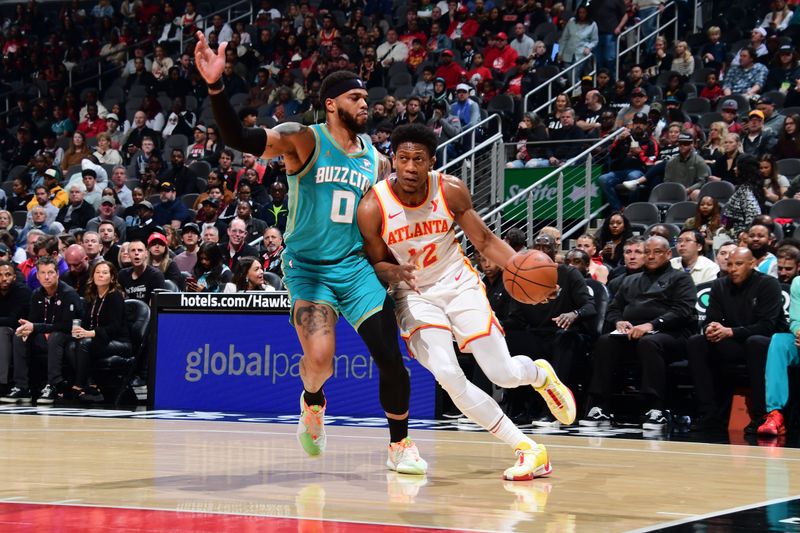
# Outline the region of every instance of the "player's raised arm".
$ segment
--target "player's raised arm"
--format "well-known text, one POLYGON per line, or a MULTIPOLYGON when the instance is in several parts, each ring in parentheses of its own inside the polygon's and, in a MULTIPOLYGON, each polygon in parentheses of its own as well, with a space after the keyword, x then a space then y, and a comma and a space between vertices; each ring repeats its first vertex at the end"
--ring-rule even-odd
POLYGON ((284 155, 289 172, 298 171, 313 151, 315 142, 313 134, 308 127, 297 123, 284 123, 272 129, 258 128, 245 128, 224 93, 224 86, 221 78, 225 63, 225 53, 228 43, 221 43, 216 53, 208 46, 203 32, 197 31, 196 36, 198 41, 195 48, 195 62, 198 70, 207 83, 209 96, 214 117, 225 145, 246 153, 260 154, 262 158, 269 159, 284 155))
POLYGON ((364 250, 378 277, 383 283, 394 283, 405 282, 414 290, 418 290, 416 284, 415 266, 409 263, 398 265, 381 236, 383 221, 380 208, 374 190, 370 190, 360 202, 357 211, 357 223, 364 239, 364 250))
POLYGON ((442 192, 448 205, 454 216, 454 220, 461 228, 480 254, 486 257, 496 264, 505 266, 515 252, 509 245, 494 234, 486 225, 474 209, 468 189, 460 179, 445 174, 442 178, 442 192))

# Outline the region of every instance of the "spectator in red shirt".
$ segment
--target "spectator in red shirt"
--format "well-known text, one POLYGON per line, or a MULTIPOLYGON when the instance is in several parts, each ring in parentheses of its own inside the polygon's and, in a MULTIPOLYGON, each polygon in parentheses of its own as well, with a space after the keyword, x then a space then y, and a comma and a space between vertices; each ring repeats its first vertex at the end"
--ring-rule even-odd
POLYGON ((508 39, 507 34, 503 32, 499 32, 493 41, 490 41, 487 47, 486 58, 486 63, 488 67, 494 71, 504 74, 515 65, 515 61, 518 56, 517 52, 508 45, 508 39))
POLYGON ((106 131, 107 127, 105 120, 99 117, 98 112, 98 107, 94 104, 87 104, 87 115, 85 120, 79 123, 78 130, 84 133, 87 138, 94 138, 100 133, 106 131))
POLYGON ((452 59, 455 57, 451 50, 444 50, 441 54, 441 64, 437 69, 435 74, 437 78, 443 78, 445 81, 445 85, 448 90, 455 89, 456 85, 460 83, 462 67, 452 59))
POLYGON ((743 134, 744 130, 743 126, 737 121, 738 105, 737 100, 729 99, 722 102, 721 111, 723 120, 727 126, 729 133, 735 133, 741 135, 743 134))
POLYGON ((420 39, 415 38, 412 43, 406 61, 411 71, 416 72, 418 66, 425 60, 427 53, 420 39))
POLYGON ((477 21, 469 17, 469 9, 465 6, 461 5, 458 9, 454 20, 451 21, 447 31, 447 35, 451 40, 458 41, 458 44, 465 39, 475 37, 479 29, 479 25, 477 21))
POLYGON ((485 59, 483 53, 477 53, 473 56, 472 67, 468 72, 467 77, 470 83, 475 86, 479 86, 484 80, 491 80, 493 76, 490 69, 485 66, 485 59), (479 79, 475 78, 479 75, 479 79))

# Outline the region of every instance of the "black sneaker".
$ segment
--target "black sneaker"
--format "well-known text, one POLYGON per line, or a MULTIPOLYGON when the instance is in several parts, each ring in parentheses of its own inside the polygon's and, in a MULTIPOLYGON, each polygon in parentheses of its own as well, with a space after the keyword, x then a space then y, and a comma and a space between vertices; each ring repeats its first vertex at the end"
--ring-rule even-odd
POLYGON ((37 399, 37 404, 53 404, 58 395, 58 392, 56 387, 48 383, 42 390, 39 397, 37 399))
POLYGON ((642 429, 651 431, 656 430, 662 430, 666 429, 669 420, 668 419, 669 414, 667 411, 663 411, 656 409, 651 409, 645 414, 643 423, 642 424, 642 429))
POLYGON ((749 424, 744 428, 744 434, 750 435, 757 434, 759 426, 763 423, 763 419, 761 420, 751 420, 749 424))
POLYGON ((606 427, 611 426, 613 415, 606 415, 600 407, 592 407, 584 418, 579 421, 579 426, 588 427, 606 427))
POLYGON ((104 401, 104 397, 100 390, 94 387, 88 387, 79 394, 78 398, 81 402, 94 403, 100 403, 104 401))
POLYGON ((30 402, 32 398, 31 394, 29 389, 22 389, 17 387, 13 387, 9 393, 1 398, 0 397, 0 402, 5 403, 11 403, 30 402))

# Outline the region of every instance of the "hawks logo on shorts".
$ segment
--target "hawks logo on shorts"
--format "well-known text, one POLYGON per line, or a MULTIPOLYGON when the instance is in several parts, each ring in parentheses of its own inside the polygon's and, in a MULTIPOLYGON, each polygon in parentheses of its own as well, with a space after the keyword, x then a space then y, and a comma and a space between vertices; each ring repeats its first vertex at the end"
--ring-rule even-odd
POLYGON ((428 176, 428 197, 419 206, 409 206, 402 203, 392 191, 390 180, 385 180, 375 185, 374 190, 382 210, 383 222, 382 238, 398 261, 412 263, 418 267, 417 282, 420 287, 434 284, 450 271, 463 265, 463 254, 455 236, 453 215, 448 207, 442 191, 442 175, 438 172, 430 172, 428 176))

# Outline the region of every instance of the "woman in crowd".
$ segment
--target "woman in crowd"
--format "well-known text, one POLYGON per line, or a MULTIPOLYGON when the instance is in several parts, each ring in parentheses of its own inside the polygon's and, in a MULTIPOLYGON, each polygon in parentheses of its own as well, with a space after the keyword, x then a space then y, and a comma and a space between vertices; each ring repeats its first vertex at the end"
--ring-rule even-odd
POLYGON ((776 163, 774 157, 768 153, 759 158, 759 169, 763 182, 765 199, 768 205, 773 204, 782 198, 789 187, 790 183, 787 177, 778 173, 776 163))
POLYGON ((105 399, 97 387, 89 384, 90 372, 92 361, 102 357, 111 350, 116 354, 132 354, 132 348, 125 316, 124 294, 117 280, 117 273, 111 262, 101 260, 91 268, 87 284, 85 298, 84 315, 80 326, 73 326, 72 335, 77 341, 74 357, 75 381, 73 392, 80 401, 101 402, 105 399))
POLYGON ((716 157, 722 153, 722 141, 727 132, 727 125, 723 122, 719 121, 711 124, 709 128, 707 141, 700 150, 699 153, 709 166, 715 163, 716 157))
POLYGON ((726 204, 723 210, 723 216, 726 220, 726 225, 733 235, 737 235, 748 230, 754 218, 762 213, 765 202, 763 182, 763 178, 759 170, 759 162, 756 157, 748 154, 743 154, 736 160, 736 189, 726 204))
POLYGON ((560 129, 562 126, 560 121, 560 117, 563 111, 569 108, 570 104, 568 95, 562 93, 555 98, 551 113, 548 115, 547 124, 548 132, 551 132, 556 129, 560 129))
POLYGON ((168 250, 168 241, 166 235, 156 232, 150 235, 147 242, 149 255, 149 265, 157 269, 163 273, 165 278, 175 283, 181 291, 183 289, 184 282, 180 271, 176 264, 171 260, 168 250))
POLYGON ((97 144, 96 148, 93 154, 97 160, 98 164, 120 165, 124 163, 121 154, 116 150, 111 147, 111 138, 109 134, 105 132, 101 132, 96 136, 97 144))
POLYGON ((685 81, 693 74, 695 68, 694 59, 690 49, 686 41, 679 41, 674 42, 674 58, 672 61, 671 70, 676 72, 682 76, 685 81))
POLYGON ((0 210, 0 231, 7 231, 13 236, 15 240, 19 237, 18 233, 14 226, 13 219, 11 212, 4 210, 0 210))
POLYGON ((646 74, 653 79, 657 78, 660 73, 671 70, 672 60, 672 56, 667 50, 667 40, 662 36, 656 36, 654 43, 654 49, 653 53, 646 56, 643 62, 646 74))
POLYGON ((722 152, 716 158, 711 168, 711 174, 708 179, 711 181, 728 181, 732 183, 736 183, 736 166, 739 158, 743 151, 739 135, 734 133, 727 133, 724 137, 722 143, 722 152))
MULTIPOLYGON (((597 25, 590 16, 589 11, 586 5, 582 4, 577 9, 574 17, 570 18, 565 27, 560 39, 559 48, 559 55, 563 61, 565 68, 579 61, 592 53, 592 51, 597 45, 599 41, 597 25)), ((571 82, 574 82, 576 72, 572 71, 571 82)))
POLYGON ((769 66, 769 72, 762 92, 773 91, 780 91, 785 93, 794 86, 796 81, 800 76, 800 72, 796 55, 793 46, 787 44, 779 47, 769 66))
POLYGON ((800 114, 792 113, 785 118, 782 130, 775 148, 775 156, 777 160, 788 158, 800 158, 800 129, 798 126, 800 123, 800 114))
POLYGON ((612 269, 622 264, 623 256, 623 249, 625 241, 633 235, 633 232, 630 221, 619 211, 614 211, 604 220, 603 224, 596 234, 596 240, 600 242, 603 246, 601 253, 602 261, 612 269))
POLYGON ((197 262, 194 269, 193 274, 186 282, 186 290, 193 292, 221 292, 226 284, 232 280, 232 271, 224 264, 220 248, 215 243, 205 243, 199 247, 197 254, 197 262))
POLYGON ((545 146, 540 144, 537 149, 536 142, 547 141, 548 137, 546 129, 539 118, 535 113, 532 112, 525 115, 520 123, 515 137, 516 143, 516 158, 506 164, 506 168, 532 168, 549 165, 545 151, 545 146))
POLYGON ((698 203, 696 212, 694 217, 690 217, 685 221, 684 228, 689 229, 696 229, 704 236, 707 248, 712 250, 713 241, 714 237, 718 234, 725 231, 725 227, 722 223, 720 204, 716 199, 710 196, 703 196, 698 203))
POLYGON ((72 134, 72 138, 68 148, 65 153, 61 163, 61 168, 64 173, 72 166, 80 164, 81 160, 91 155, 91 152, 87 144, 85 134, 80 131, 76 131, 72 134))
POLYGON ((239 259, 234 267, 233 282, 225 284, 224 292, 228 293, 254 291, 275 291, 274 287, 265 283, 264 278, 264 271, 259 259, 251 256, 239 257, 239 259))
POLYGON ((604 284, 608 281, 609 270, 607 266, 603 264, 603 260, 601 256, 598 252, 598 246, 596 236, 589 234, 582 234, 576 241, 575 247, 582 250, 588 254, 591 259, 589 267, 589 273, 592 278, 604 284))

